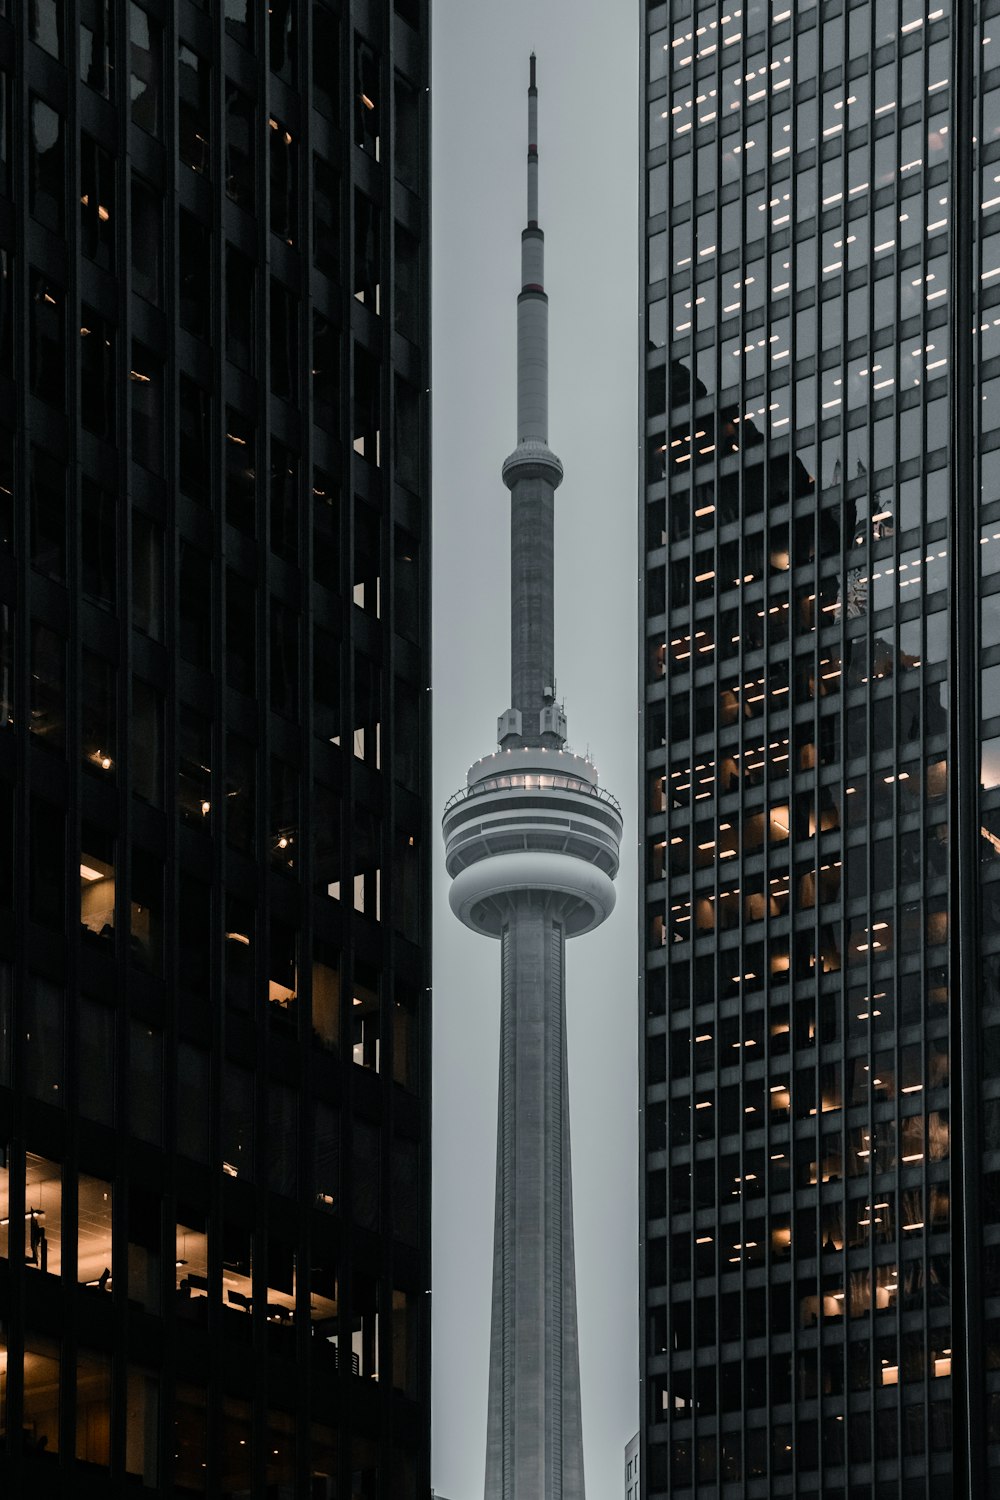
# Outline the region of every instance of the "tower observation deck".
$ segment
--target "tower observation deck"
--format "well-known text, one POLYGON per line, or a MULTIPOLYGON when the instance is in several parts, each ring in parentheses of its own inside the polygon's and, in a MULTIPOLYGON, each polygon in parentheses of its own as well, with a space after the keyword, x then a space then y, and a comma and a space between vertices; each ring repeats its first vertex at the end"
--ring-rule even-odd
POLYGON ((536 62, 530 63, 527 226, 522 233, 522 286, 517 305, 517 445, 503 464, 502 477, 511 494, 511 705, 498 719, 499 749, 472 765, 465 785, 445 806, 443 825, 452 910, 471 929, 501 941, 501 1029, 495 1227, 485 1500, 585 1500, 573 1228, 566 1034, 565 942, 600 925, 613 910, 623 820, 617 802, 601 788, 592 762, 566 749, 566 719, 557 699, 553 662, 553 505, 564 469, 548 445, 547 298, 544 289, 544 236, 539 226, 536 62))

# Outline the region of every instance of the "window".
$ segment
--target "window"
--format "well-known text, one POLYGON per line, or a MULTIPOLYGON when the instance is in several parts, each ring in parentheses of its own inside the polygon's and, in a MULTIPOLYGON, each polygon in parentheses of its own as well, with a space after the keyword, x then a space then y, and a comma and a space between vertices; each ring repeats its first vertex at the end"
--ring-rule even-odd
POLYGON ((271 0, 268 10, 271 70, 287 83, 293 84, 296 55, 296 7, 291 0, 271 0))
POLYGON ((208 828, 212 799, 212 721, 186 705, 180 704, 178 712, 177 776, 177 800, 181 819, 198 827, 208 828))
POLYGON ((256 536, 256 433, 254 427, 235 408, 226 408, 226 448, 225 507, 226 521, 231 525, 251 536, 256 536))
POLYGON ((112 943, 114 934, 116 890, 114 836, 91 824, 83 823, 81 830, 81 848, 79 870, 80 904, 80 922, 83 933, 87 938, 100 938, 112 943))
POLYGON ((319 940, 315 940, 312 970, 312 1030, 314 1038, 321 1046, 335 1050, 339 1044, 340 1024, 340 956, 337 950, 319 940))
POLYGON ((290 245, 294 245, 297 235, 297 148, 290 130, 272 115, 269 119, 270 230, 290 245))
POLYGON ((81 758, 87 767, 104 777, 114 777, 118 755, 117 737, 116 673, 113 664, 103 657, 84 649, 82 653, 81 679, 81 758))
POLYGON ((65 643, 64 638, 35 621, 32 625, 31 646, 31 696, 29 729, 44 743, 59 751, 65 747, 65 726, 66 720, 65 697, 66 682, 65 671, 65 643))
POLYGON ((94 7, 90 18, 92 26, 81 20, 79 32, 80 54, 80 77, 83 83, 106 99, 111 97, 110 23, 110 0, 100 0, 94 7))
POLYGON ((179 256, 180 321, 183 328, 202 338, 208 338, 211 308, 210 284, 211 262, 210 236, 208 228, 182 208, 179 214, 179 256))
POLYGON ((420 189, 420 166, 421 154, 419 97, 415 89, 397 74, 394 83, 395 114, 393 142, 393 168, 396 179, 412 192, 417 193, 420 189))
POLYGON ((80 346, 80 408, 83 425, 101 439, 114 441, 116 388, 115 367, 115 327, 97 314, 95 309, 83 304, 81 311, 80 346))
POLYGON ((62 288, 38 271, 32 270, 30 279, 31 291, 30 314, 30 385, 33 393, 61 411, 65 411, 65 294, 62 288))
POLYGON ((132 459, 155 474, 163 473, 163 363, 148 349, 137 341, 133 341, 129 379, 130 388, 132 459))
POLYGON ((315 155, 313 159, 313 254, 315 267, 333 280, 339 280, 340 258, 340 177, 335 168, 323 157, 315 155))
POLYGON ((271 453, 269 499, 270 549, 293 563, 298 559, 298 460, 296 455, 272 436, 271 453))
POLYGON ((297 359, 297 304, 292 291, 272 276, 270 284, 270 306, 271 328, 270 351, 270 381, 272 393, 286 400, 293 400, 296 393, 297 359))
POLYGON ((32 95, 30 107, 29 168, 29 205, 32 216, 55 234, 62 234, 64 222, 64 123, 61 116, 42 99, 32 95))
POLYGON ((256 278, 254 262, 227 243, 226 250, 226 351, 228 359, 252 374, 255 366, 255 304, 256 278))
POLYGON ((37 1455, 56 1455, 59 1451, 60 1372, 59 1347, 54 1341, 30 1335, 25 1340, 23 1387, 23 1418, 24 1444, 27 1450, 37 1455))
POLYGON ((192 545, 182 540, 180 554, 179 600, 180 626, 180 654, 182 659, 199 668, 207 669, 210 663, 212 572, 209 558, 192 545))
POLYGON ((83 592, 93 602, 113 610, 116 602, 117 561, 117 539, 116 535, 117 507, 114 497, 102 489, 88 475, 82 477, 81 569, 83 592))
POLYGON ((207 502, 211 488, 211 401, 208 391, 182 373, 179 382, 179 478, 181 491, 203 503, 207 502))
POLYGON ((312 317, 313 348, 312 361, 313 417, 314 423, 331 433, 337 433, 340 426, 340 334, 325 317, 314 309, 312 317))
POLYGON ((134 507, 132 518, 133 627, 155 640, 161 639, 163 624, 163 538, 161 525, 134 507))
POLYGON ((225 0, 225 31, 243 45, 252 51, 254 47, 253 9, 250 0, 225 0))
POLYGON ((380 108, 379 61, 376 52, 357 34, 355 40, 354 81, 354 143, 378 162, 380 154, 380 108))
POLYGON ((380 249, 380 213, 378 208, 367 195, 356 189, 354 197, 355 218, 354 226, 353 296, 377 314, 381 312, 380 297, 381 254, 380 249))
POLYGON ((156 306, 161 306, 162 290, 162 197, 143 179, 133 175, 131 183, 131 265, 133 290, 156 306))
POLYGON ((253 102, 227 78, 226 89, 226 191, 231 200, 252 211, 255 195, 255 123, 253 102))
POLYGON ((57 61, 63 61, 63 8, 61 0, 31 0, 28 10, 29 16, 29 34, 31 39, 57 61))
POLYGON ((45 449, 32 445, 30 452, 29 491, 29 539, 31 564, 37 571, 58 581, 64 581, 66 574, 66 489, 67 477, 65 465, 45 449))
POLYGON ((354 347, 352 422, 352 440, 354 451, 374 465, 379 466, 381 462, 380 399, 380 367, 377 358, 357 342, 354 347))
POLYGON ((181 38, 178 43, 178 149, 180 160, 200 174, 207 174, 210 166, 210 128, 211 108, 209 63, 198 55, 188 43, 181 38))
POLYGON ((105 270, 114 271, 115 221, 115 165, 113 157, 107 152, 87 133, 81 133, 81 198, 81 247, 84 254, 105 270))
POLYGON ((339 114, 338 86, 340 57, 338 19, 325 5, 315 0, 312 6, 313 37, 312 42, 312 58, 313 102, 319 110, 336 120, 339 114))
POLYGON ((160 27, 135 1, 130 2, 130 81, 131 115, 134 123, 153 135, 158 135, 160 127, 162 63, 162 45, 160 27))

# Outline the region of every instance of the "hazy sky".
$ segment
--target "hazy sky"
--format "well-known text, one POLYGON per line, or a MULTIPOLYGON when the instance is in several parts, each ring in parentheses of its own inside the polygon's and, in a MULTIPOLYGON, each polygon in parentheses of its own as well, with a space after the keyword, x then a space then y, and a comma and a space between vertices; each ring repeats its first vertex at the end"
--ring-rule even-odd
MULTIPOLYGON (((515 441, 515 311, 525 199, 528 55, 538 53, 541 224, 546 234, 546 286, 550 299, 550 442, 567 475, 556 497, 556 670, 573 749, 591 751, 606 787, 623 803, 626 825, 616 912, 603 928, 568 945, 567 977, 571 1116, 586 1472, 589 1500, 619 1500, 624 1446, 638 1425, 636 1135, 637 1018, 636 869, 636 385, 637 339, 636 164, 639 7, 636 0, 435 0, 433 11, 434 791, 439 808, 479 756, 495 748, 496 718, 509 704, 509 501, 499 470, 515 441)), ((451 1500, 479 1500, 483 1492, 494 1198, 499 1017, 499 945, 465 930, 450 913, 440 843, 435 878, 434 1487, 451 1500)))

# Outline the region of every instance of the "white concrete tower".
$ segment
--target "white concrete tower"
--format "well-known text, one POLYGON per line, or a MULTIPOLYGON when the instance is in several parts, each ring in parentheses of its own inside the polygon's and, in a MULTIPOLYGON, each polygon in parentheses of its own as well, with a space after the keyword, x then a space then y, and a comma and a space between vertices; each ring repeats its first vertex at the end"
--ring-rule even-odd
POLYGON ((603 923, 614 906, 622 822, 619 804, 599 787, 595 766, 567 749, 565 716, 557 702, 553 666, 553 499, 564 470, 547 443, 547 300, 543 287, 543 235, 538 223, 537 88, 532 54, 529 91, 528 224, 522 235, 522 288, 518 301, 517 445, 501 470, 511 494, 511 706, 498 720, 499 749, 471 767, 465 787, 446 805, 443 823, 452 910, 466 925, 501 942, 501 1029, 494 1263, 485 1500, 585 1500, 574 1253, 566 1037, 565 941, 603 923))

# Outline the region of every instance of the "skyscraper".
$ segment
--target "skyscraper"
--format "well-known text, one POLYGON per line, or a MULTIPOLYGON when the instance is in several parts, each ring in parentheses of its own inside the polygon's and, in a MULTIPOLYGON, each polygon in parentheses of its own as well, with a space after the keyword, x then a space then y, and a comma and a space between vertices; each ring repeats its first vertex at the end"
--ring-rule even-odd
POLYGON ((642 1336, 644 1487, 650 1496, 823 1496, 825 1500, 917 1500, 988 1493, 1000 1474, 1000 367, 1000 10, 995 3, 923 5, 916 0, 717 6, 678 0, 644 10, 642 487, 645 908, 642 918, 642 1336))
POLYGON ((429 1490, 428 698, 428 14, 421 1, 201 2, 0 5, 0 1394, 0 1489, 5 1495, 424 1496, 429 1490))
POLYGON ((517 305, 517 445, 502 466, 503 481, 511 492, 511 705, 498 720, 499 748, 470 767, 466 786, 447 803, 443 823, 452 910, 471 929, 499 940, 501 952, 501 1029, 494 1260, 485 1495, 490 1500, 581 1500, 584 1494, 566 1043, 565 941, 599 925, 612 910, 622 824, 619 807, 599 786, 595 766, 566 748, 566 720, 557 698, 553 659, 553 495, 564 474, 560 461, 547 446, 547 298, 544 290, 542 230, 539 225, 536 67, 530 62, 527 226, 522 234, 522 286, 517 305))

